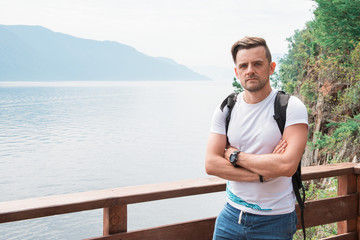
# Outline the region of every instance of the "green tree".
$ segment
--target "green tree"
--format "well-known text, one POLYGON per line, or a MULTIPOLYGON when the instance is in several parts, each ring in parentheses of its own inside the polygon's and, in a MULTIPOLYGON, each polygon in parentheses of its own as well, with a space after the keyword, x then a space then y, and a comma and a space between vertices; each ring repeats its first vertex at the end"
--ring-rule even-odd
MULTIPOLYGON (((331 52, 339 49, 341 52, 348 53, 355 48, 354 43, 358 42, 360 37, 360 0, 315 0, 318 6, 314 12, 315 20, 311 23, 316 35, 317 41, 323 47, 331 52)), ((347 57, 346 54, 341 56, 347 57)))
POLYGON ((289 46, 288 53, 281 59, 279 72, 277 81, 284 90, 300 97, 305 103, 308 109, 310 126, 309 145, 304 156, 306 165, 324 163, 329 161, 360 158, 359 153, 358 127, 359 123, 358 118, 360 111, 360 29, 360 0, 313 0, 317 3, 317 7, 314 11, 314 20, 308 22, 303 30, 297 30, 292 37, 288 38, 289 46))
MULTIPOLYGON (((277 78, 277 82, 284 90, 301 98, 306 104, 309 114, 309 133, 308 144, 302 161, 303 165, 321 164, 348 161, 359 161, 360 157, 360 103, 359 99, 360 93, 360 0, 314 0, 317 4, 312 21, 308 22, 303 30, 297 30, 292 37, 288 38, 289 46, 288 53, 280 60, 280 67, 277 78)), ((336 225, 327 225, 307 229, 307 239, 319 239, 336 233, 336 225)), ((307 184, 307 199, 318 195, 319 184, 307 184)), ((330 197, 334 194, 334 186, 321 193, 330 197)), ((294 239, 302 239, 301 234, 296 234, 294 239)))
POLYGON ((314 40, 314 37, 309 29, 305 29, 301 31, 297 30, 293 36, 287 39, 289 43, 289 50, 287 54, 281 59, 280 58, 279 80, 281 83, 283 90, 289 93, 294 93, 296 88, 298 84, 298 80, 303 78, 307 73, 307 65, 312 63, 314 58, 318 53, 318 49, 317 45, 314 40))
POLYGON ((243 88, 237 79, 234 77, 233 80, 232 86, 234 87, 234 91, 238 93, 243 92, 244 90, 243 88))

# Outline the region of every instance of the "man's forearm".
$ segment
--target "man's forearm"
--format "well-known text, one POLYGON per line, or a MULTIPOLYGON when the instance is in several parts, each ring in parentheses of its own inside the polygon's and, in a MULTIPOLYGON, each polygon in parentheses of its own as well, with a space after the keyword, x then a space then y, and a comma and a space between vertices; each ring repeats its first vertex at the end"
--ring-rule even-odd
POLYGON ((292 163, 285 158, 289 157, 285 154, 249 154, 241 152, 238 157, 238 164, 242 167, 256 173, 265 177, 271 178, 283 176, 291 176, 295 173, 296 169, 292 163))
MULTIPOLYGON (((282 172, 282 165, 280 160, 282 155, 285 151, 287 144, 285 141, 280 141, 278 145, 275 148, 272 154, 249 154, 241 152, 237 155, 238 159, 237 164, 243 168, 262 176, 268 178, 272 178, 282 176, 284 176, 284 172, 282 172), (273 166, 274 162, 276 166, 273 166)), ((238 150, 235 148, 229 146, 227 150, 225 151, 224 156, 227 159, 229 159, 231 153, 238 150)))
POLYGON ((217 176, 227 180, 248 182, 259 181, 259 175, 246 169, 242 168, 236 168, 230 163, 228 159, 224 158, 224 151, 227 143, 225 135, 219 134, 211 133, 209 137, 206 155, 205 162, 205 167, 207 174, 217 176))
MULTIPOLYGON (((238 158, 237 165, 238 165, 245 169, 267 178, 272 178, 286 175, 287 171, 284 172, 283 166, 284 168, 285 166, 281 161, 283 157, 282 154, 274 154, 276 153, 268 154, 250 154, 241 152, 238 154, 238 158)), ((225 158, 229 159, 230 153, 236 151, 236 148, 230 147, 225 154, 225 158)))
MULTIPOLYGON (((297 124, 287 127, 284 131, 283 138, 274 149, 273 153, 267 154, 252 154, 241 152, 238 156, 238 160, 237 164, 250 171, 268 178, 271 178, 283 176, 291 177, 295 173, 305 148, 307 137, 307 124, 297 124)), ((229 158, 230 153, 238 149, 231 147, 225 151, 225 157, 229 158)))
POLYGON ((206 172, 210 175, 218 176, 219 177, 227 180, 244 182, 248 182, 259 181, 259 175, 247 169, 241 167, 237 168, 236 168, 227 160, 226 159, 219 156, 215 156, 210 159, 207 160, 206 167, 206 172))

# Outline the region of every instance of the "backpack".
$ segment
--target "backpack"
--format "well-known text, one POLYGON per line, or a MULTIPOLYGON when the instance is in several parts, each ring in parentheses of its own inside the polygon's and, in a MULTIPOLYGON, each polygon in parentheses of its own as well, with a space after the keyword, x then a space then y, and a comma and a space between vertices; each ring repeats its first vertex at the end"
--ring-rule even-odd
MULTIPOLYGON (((290 95, 282 91, 278 91, 275 99, 274 108, 274 116, 273 116, 276 121, 280 131, 282 135, 284 130, 286 119, 286 111, 290 95)), ((301 162, 300 162, 297 169, 296 173, 292 176, 292 180, 293 190, 295 195, 299 206, 301 211, 301 222, 304 240, 306 239, 304 222, 304 218, 303 214, 305 206, 304 204, 305 200, 305 189, 302 183, 301 170, 301 162), (300 194, 300 190, 302 190, 302 198, 300 194)), ((227 106, 229 110, 225 121, 226 133, 227 134, 230 121, 231 117, 231 113, 234 106, 236 102, 238 94, 234 92, 229 95, 222 103, 220 107, 221 111, 223 111, 224 107, 227 106)), ((227 140, 229 143, 228 139, 227 140)))

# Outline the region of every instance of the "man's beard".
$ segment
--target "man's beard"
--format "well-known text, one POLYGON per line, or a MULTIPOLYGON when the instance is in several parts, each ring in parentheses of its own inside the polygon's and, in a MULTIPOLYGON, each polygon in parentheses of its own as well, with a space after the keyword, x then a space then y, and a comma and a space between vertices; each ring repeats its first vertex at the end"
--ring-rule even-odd
POLYGON ((243 88, 250 92, 256 92, 260 90, 265 87, 266 84, 268 83, 269 79, 260 79, 258 76, 254 75, 253 75, 246 78, 245 81, 243 88), (252 84, 249 86, 247 86, 247 83, 248 79, 256 79, 257 83, 256 85, 252 84))

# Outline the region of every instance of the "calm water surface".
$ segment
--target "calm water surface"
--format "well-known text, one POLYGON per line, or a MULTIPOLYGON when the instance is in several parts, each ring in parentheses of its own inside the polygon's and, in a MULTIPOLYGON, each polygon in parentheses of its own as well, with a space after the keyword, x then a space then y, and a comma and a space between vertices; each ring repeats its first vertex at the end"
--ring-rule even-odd
MULTIPOLYGON (((211 117, 214 109, 232 89, 230 82, 142 82, 20 83, 0 83, 0 201, 7 201, 78 192, 207 177, 204 168, 205 148, 209 130, 211 117)), ((9 223, 0 224, 0 239, 79 239, 93 237, 102 235, 102 209, 84 212, 9 223)), ((226 200, 222 193, 201 196, 158 201, 128 206, 128 229, 130 230, 213 216, 217 215, 226 200)))

